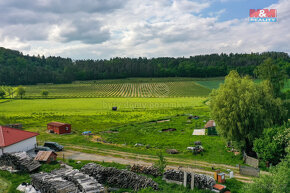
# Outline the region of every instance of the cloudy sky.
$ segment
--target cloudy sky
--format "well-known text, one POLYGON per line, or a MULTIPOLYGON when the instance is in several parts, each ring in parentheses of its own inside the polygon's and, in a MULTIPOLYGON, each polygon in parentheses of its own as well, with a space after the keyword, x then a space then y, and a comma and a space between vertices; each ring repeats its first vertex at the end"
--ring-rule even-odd
POLYGON ((276 1, 272 0, 0 0, 0 46, 21 51, 26 54, 37 55, 70 57, 74 59, 102 59, 114 57, 155 57, 168 56, 177 57, 213 53, 243 53, 271 51, 281 51, 290 53, 290 0, 284 0, 276 1), (272 23, 252 23, 248 22, 249 9, 260 9, 267 8, 277 9, 278 17, 278 22, 272 23))

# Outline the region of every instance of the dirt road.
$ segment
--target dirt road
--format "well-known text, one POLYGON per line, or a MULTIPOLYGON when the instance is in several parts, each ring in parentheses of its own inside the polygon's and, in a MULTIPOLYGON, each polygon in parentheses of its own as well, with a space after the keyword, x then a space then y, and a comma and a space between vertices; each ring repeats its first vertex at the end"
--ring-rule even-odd
MULTIPOLYGON (((65 150, 67 151, 60 152, 58 156, 63 156, 67 159, 80 160, 87 160, 96 161, 103 162, 101 161, 108 162, 113 162, 122 164, 127 165, 132 165, 137 164, 147 166, 151 165, 156 161, 155 157, 143 155, 124 152, 117 152, 114 150, 106 150, 106 156, 100 152, 92 153, 84 153, 79 151, 65 150)), ((233 166, 221 164, 213 164, 205 162, 197 161, 182 161, 178 159, 170 158, 166 158, 168 163, 167 169, 181 169, 190 172, 194 172, 213 176, 215 172, 209 169, 212 167, 224 169, 231 169, 235 174, 235 178, 240 181, 248 183, 252 182, 252 178, 247 176, 243 176, 238 173, 238 168, 233 166)))

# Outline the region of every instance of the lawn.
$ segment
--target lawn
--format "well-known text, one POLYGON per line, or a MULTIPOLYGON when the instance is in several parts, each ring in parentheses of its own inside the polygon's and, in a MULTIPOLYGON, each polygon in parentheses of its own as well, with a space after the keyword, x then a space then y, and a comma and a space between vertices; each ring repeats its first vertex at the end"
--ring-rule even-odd
POLYGON ((45 141, 55 141, 65 145, 74 144, 81 146, 105 149, 114 149, 122 151, 138 153, 150 155, 155 155, 159 151, 165 152, 166 149, 176 149, 180 151, 180 155, 171 155, 180 158, 202 160, 210 162, 230 164, 234 164, 241 163, 240 159, 231 153, 227 152, 224 146, 225 142, 221 137, 213 136, 201 136, 203 137, 192 136, 193 128, 203 128, 205 121, 210 120, 209 113, 209 108, 204 104, 205 98, 190 97, 178 98, 121 98, 57 99, 40 99, 12 100, 8 102, 0 104, 0 124, 18 123, 22 123, 26 130, 37 132, 41 134, 37 138, 40 144, 45 141), (52 121, 68 122, 72 124, 73 132, 71 135, 57 135, 46 133, 46 124, 52 121), (201 155, 194 156, 185 149, 189 146, 193 146, 193 141, 201 140, 206 151, 201 155), (93 142, 91 138, 80 134, 84 131, 91 131, 102 138, 106 141, 115 144, 126 144, 126 146, 117 146, 93 142), (188 114, 199 115, 200 119, 187 123, 188 114), (151 122, 160 119, 171 119, 171 121, 157 124, 151 122), (137 142, 152 147, 148 149, 142 147, 138 148, 134 147, 137 142), (164 128, 177 128, 176 132, 160 132, 164 128), (110 107, 115 105, 121 108, 117 111, 112 111, 110 107), (113 130, 119 132, 108 133, 113 130))
POLYGON ((18 115, 31 117, 38 114, 75 115, 95 115, 98 113, 107 112, 111 111, 113 106, 117 106, 119 110, 128 111, 128 110, 133 112, 136 110, 141 109, 145 112, 148 110, 156 110, 172 108, 180 108, 187 107, 202 106, 205 98, 199 97, 180 97, 178 98, 87 98, 65 99, 39 99, 11 100, 6 102, 0 103, 0 115, 10 116, 18 116, 18 115))

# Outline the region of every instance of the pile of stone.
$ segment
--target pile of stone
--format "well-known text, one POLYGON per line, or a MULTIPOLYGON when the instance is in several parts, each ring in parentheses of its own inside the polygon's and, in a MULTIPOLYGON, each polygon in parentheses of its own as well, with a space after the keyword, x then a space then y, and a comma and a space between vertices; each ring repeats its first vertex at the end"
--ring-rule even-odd
POLYGON ((71 169, 63 168, 61 169, 52 171, 52 175, 53 174, 60 176, 64 179, 74 183, 78 188, 78 189, 80 192, 89 193, 103 193, 105 190, 103 185, 99 183, 92 177, 83 173, 76 169, 71 169))
POLYGON ((0 166, 11 166, 14 170, 18 170, 26 172, 31 172, 39 168, 42 165, 37 161, 36 161, 32 158, 25 152, 20 152, 18 153, 4 153, 0 158, 0 166))
MULTIPOLYGON (((194 174, 194 187, 196 187, 200 189, 212 189, 212 188, 216 183, 213 177, 202 174, 194 174)), ((164 179, 180 182, 184 182, 184 176, 185 178, 184 171, 168 170, 165 172, 164 173, 164 179)), ((192 173, 187 173, 186 176, 187 185, 191 183, 192 173)))
POLYGON ((158 189, 158 184, 152 180, 152 179, 145 176, 139 175, 133 172, 126 170, 121 170, 111 167, 105 167, 93 163, 89 163, 84 166, 80 171, 91 176, 95 178, 98 182, 102 183, 106 183, 112 186, 122 188, 129 188, 134 190, 135 191, 145 188, 150 187, 156 190, 158 189))
POLYGON ((140 165, 136 165, 134 164, 130 169, 132 172, 145 174, 155 176, 153 177, 162 176, 162 174, 158 168, 153 166, 148 166, 150 167, 140 165))
POLYGON ((31 175, 31 184, 37 189, 44 193, 77 193, 79 192, 77 187, 74 183, 64 179, 58 175, 53 174, 49 173, 39 173, 31 175))

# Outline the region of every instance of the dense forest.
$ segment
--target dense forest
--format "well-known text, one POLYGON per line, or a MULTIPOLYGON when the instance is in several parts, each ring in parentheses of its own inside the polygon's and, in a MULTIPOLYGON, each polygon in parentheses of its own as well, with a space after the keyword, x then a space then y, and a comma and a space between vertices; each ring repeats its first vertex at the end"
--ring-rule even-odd
POLYGON ((73 60, 69 58, 54 57, 34 56, 25 55, 18 51, 2 48, 0 46, 0 85, 23 85, 41 83, 69 83, 76 80, 88 80, 109 79, 135 77, 214 77, 227 75, 230 70, 235 69, 241 74, 246 74, 253 75, 253 72, 257 65, 261 64, 266 58, 272 58, 276 64, 286 71, 289 77, 290 71, 290 59, 288 53, 276 52, 255 53, 247 54, 216 54, 192 56, 188 58, 183 57, 177 58, 169 57, 149 58, 122 58, 118 57, 107 60, 73 60))

